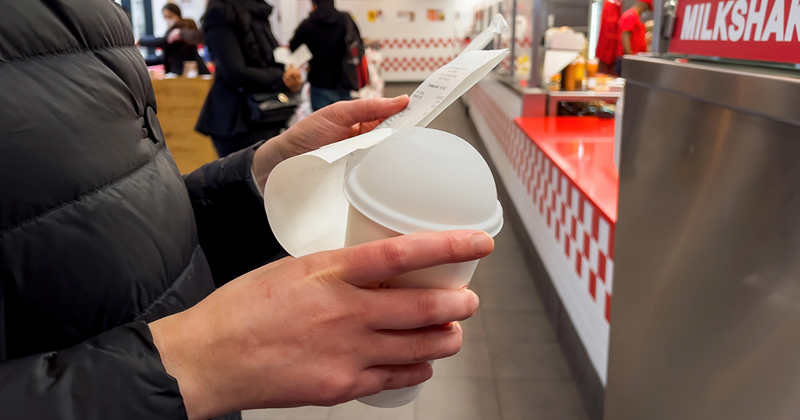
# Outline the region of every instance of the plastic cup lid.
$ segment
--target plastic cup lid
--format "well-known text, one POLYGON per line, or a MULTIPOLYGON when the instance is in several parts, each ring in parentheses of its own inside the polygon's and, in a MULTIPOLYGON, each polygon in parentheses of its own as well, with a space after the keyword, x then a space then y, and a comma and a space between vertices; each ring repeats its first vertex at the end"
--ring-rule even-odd
POLYGON ((496 185, 488 165, 479 152, 466 141, 454 135, 434 129, 412 128, 394 134, 370 150, 359 164, 352 169, 345 180, 344 193, 350 204, 367 217, 384 227, 403 234, 426 231, 442 231, 460 229, 482 230, 494 237, 503 226, 502 208, 497 198, 496 185))

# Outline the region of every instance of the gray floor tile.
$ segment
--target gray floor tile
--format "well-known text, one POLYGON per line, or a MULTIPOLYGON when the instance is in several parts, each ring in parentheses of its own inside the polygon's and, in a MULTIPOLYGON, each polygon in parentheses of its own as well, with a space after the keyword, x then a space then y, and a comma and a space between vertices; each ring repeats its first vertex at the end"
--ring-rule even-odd
POLYGON ((480 299, 480 305, 485 310, 525 311, 539 313, 543 313, 543 308, 538 296, 533 286, 513 286, 489 287, 479 286, 471 287, 478 295, 480 299))
POLYGON ((569 379, 570 375, 566 361, 557 343, 537 343, 489 342, 489 347, 492 363, 492 368, 495 378, 502 379, 530 379, 548 380, 569 379))
POLYGON ((454 356, 445 359, 437 360, 434 365, 434 375, 437 377, 450 378, 492 378, 491 364, 489 352, 486 342, 482 341, 469 340, 463 342, 460 352, 454 356))
POLYGON ((480 262, 472 279, 472 285, 476 287, 499 287, 510 286, 525 287, 533 285, 533 281, 527 268, 521 260, 517 257, 511 258, 489 256, 480 262))
POLYGON ((543 381, 521 380, 497 380, 499 398, 504 420, 585 420, 587 417, 580 401, 576 387, 571 381, 543 381))
POLYGON ((416 420, 501 420, 493 379, 469 379, 433 378, 425 387, 417 401, 416 420))
POLYGON ((255 410, 251 410, 243 412, 243 420, 326 420, 328 414, 329 408, 325 407, 299 407, 301 408, 278 409, 255 410))
POLYGON ((487 335, 487 339, 496 342, 555 342, 556 338, 555 334, 546 315, 541 313, 536 313, 513 311, 497 311, 485 310, 482 316, 487 335))
POLYGON ((416 401, 401 407, 388 409, 369 406, 356 401, 351 402, 332 407, 329 412, 327 420, 414 420, 415 416, 415 409, 416 401))
POLYGON ((515 245, 514 246, 506 245, 501 241, 496 241, 495 250, 489 255, 481 260, 481 262, 485 262, 512 263, 521 268, 525 268, 527 270, 524 259, 524 255, 520 249, 515 245))
POLYGON ((517 256, 523 256, 522 251, 517 240, 512 231, 513 226, 509 226, 494 237, 495 243, 495 251, 490 256, 501 254, 507 254, 517 256))
POLYGON ((485 340, 486 336, 485 332, 485 328, 483 320, 483 309, 479 308, 471 318, 460 322, 462 326, 464 340, 485 340))
POLYGON ((515 273, 524 274, 525 277, 531 279, 531 275, 524 260, 524 257, 520 251, 515 249, 504 250, 504 249, 495 248, 492 254, 482 259, 478 266, 478 269, 497 268, 507 268, 515 273))

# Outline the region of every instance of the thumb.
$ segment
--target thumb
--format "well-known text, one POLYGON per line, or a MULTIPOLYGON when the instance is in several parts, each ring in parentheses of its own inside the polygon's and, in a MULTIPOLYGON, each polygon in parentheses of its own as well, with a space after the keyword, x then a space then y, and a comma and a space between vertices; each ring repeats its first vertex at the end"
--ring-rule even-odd
POLYGON ((370 122, 387 118, 405 109, 409 102, 409 95, 403 95, 393 98, 376 98, 352 101, 342 101, 323 109, 327 118, 343 126, 350 126, 364 122, 370 122))

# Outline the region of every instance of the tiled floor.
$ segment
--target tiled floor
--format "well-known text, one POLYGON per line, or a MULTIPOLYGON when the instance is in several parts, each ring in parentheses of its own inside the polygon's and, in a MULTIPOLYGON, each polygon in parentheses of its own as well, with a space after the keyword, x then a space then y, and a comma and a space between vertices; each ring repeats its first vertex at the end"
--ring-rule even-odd
MULTIPOLYGON (((330 408, 310 407, 284 410, 257 410, 244 413, 244 420, 533 420, 586 420, 576 388, 534 287, 514 234, 516 227, 508 222, 496 239, 496 251, 479 264, 470 287, 481 297, 481 307, 474 317, 463 323, 464 339, 462 350, 457 356, 435 362, 435 374, 414 403, 395 409, 380 409, 353 402, 330 408)), ((457 101, 429 126, 448 131, 472 142, 480 141, 462 103, 457 101)), ((387 86, 387 96, 410 93, 416 85, 404 84, 387 86)), ((505 208, 512 204, 502 203, 505 208)))

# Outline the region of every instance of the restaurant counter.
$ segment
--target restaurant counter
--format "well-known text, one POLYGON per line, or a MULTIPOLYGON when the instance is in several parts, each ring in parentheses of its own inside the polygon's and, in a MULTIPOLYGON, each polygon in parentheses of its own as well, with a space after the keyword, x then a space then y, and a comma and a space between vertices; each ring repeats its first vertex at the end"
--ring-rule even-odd
POLYGON ((157 114, 165 136, 166 142, 178 166, 181 173, 188 173, 207 163, 217 159, 217 155, 209 138, 195 131, 194 128, 208 92, 214 80, 199 78, 168 78, 166 79, 153 79, 152 81, 157 103, 157 114))
POLYGON ((471 116, 496 171, 501 194, 507 193, 515 208, 504 210, 507 217, 518 222, 519 231, 515 232, 523 247, 537 288, 591 417, 601 416, 608 359, 610 302, 612 298, 614 229, 617 211, 618 176, 614 161, 614 120, 594 117, 523 117, 524 94, 493 78, 485 78, 464 97, 471 116))

